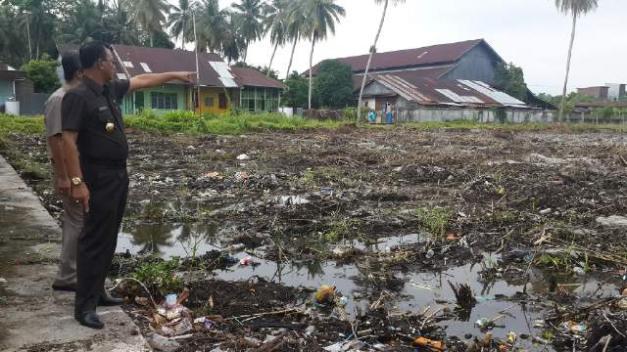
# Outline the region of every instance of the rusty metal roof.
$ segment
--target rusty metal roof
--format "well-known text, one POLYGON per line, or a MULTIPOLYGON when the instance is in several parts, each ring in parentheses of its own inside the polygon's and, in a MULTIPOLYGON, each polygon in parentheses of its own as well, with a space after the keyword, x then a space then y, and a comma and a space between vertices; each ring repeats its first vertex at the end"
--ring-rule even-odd
MULTIPOLYGON (((389 73, 409 81, 414 81, 423 78, 439 79, 453 68, 455 66, 449 65, 433 68, 425 68, 406 70, 397 72, 389 73)), ((353 84, 354 90, 360 90, 363 76, 363 73, 353 75, 353 84)), ((372 78, 379 74, 375 73, 369 73, 367 83, 372 81, 372 78)))
POLYGON ((284 89, 285 87, 280 81, 267 77, 266 75, 253 68, 247 68, 232 66, 230 71, 234 74, 236 82, 241 86, 262 87, 275 88, 284 89))
POLYGON ((456 80, 440 80, 422 77, 405 77, 400 73, 373 75, 371 83, 375 81, 391 90, 396 94, 411 102, 423 105, 457 106, 461 107, 466 106, 475 107, 479 106, 484 107, 506 107, 528 108, 526 104, 510 96, 491 87, 485 83, 478 81, 456 80))
MULTIPOLYGON (((486 41, 482 39, 475 39, 466 41, 428 46, 420 48, 388 52, 374 54, 370 69, 370 72, 422 66, 439 66, 445 64, 450 64, 455 62, 462 58, 465 54, 478 45, 483 45, 501 61, 500 57, 486 41)), ((365 55, 340 58, 335 59, 351 66, 354 73, 364 73, 369 54, 365 55)), ((313 69, 313 73, 316 75, 319 63, 313 69)), ((308 74, 307 70, 304 74, 308 74)))

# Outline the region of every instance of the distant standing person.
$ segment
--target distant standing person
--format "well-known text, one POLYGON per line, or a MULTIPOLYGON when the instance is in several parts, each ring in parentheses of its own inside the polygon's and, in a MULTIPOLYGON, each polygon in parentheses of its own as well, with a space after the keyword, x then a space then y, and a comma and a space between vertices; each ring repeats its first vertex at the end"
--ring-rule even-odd
POLYGON ((54 187, 57 193, 61 198, 63 205, 62 236, 62 246, 58 273, 52 285, 53 290, 68 291, 76 291, 76 263, 78 238, 83 226, 83 214, 81 205, 74 202, 70 199, 70 180, 67 173, 63 148, 61 106, 64 95, 70 89, 74 88, 80 83, 82 75, 78 52, 69 52, 62 55, 61 62, 64 75, 64 84, 51 95, 44 105, 44 117, 48 150, 54 174, 54 187))
POLYGON ((84 76, 81 84, 65 93, 62 105, 64 150, 71 184, 71 196, 77 203, 81 204, 85 213, 84 227, 79 238, 77 265, 77 286, 75 302, 75 319, 82 325, 99 330, 105 326, 96 313, 96 305, 115 305, 123 303, 121 299, 111 297, 105 289, 104 284, 116 248, 117 238, 126 204, 129 181, 126 166, 128 148, 121 111, 118 105, 124 95, 134 90, 157 86, 172 80, 192 81, 193 72, 171 72, 139 75, 128 80, 114 80, 116 72, 112 47, 104 43, 95 41, 82 46, 79 53, 84 76))

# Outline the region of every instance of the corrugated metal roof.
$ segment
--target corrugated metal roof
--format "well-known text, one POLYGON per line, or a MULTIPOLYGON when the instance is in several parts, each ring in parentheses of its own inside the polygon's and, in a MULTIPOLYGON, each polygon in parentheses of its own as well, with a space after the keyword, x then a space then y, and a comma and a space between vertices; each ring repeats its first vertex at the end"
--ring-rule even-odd
POLYGON ((526 104, 510 96, 491 87, 484 82, 476 81, 457 81, 439 80, 414 76, 412 80, 403 78, 396 74, 382 74, 373 76, 372 81, 375 81, 391 90, 396 94, 409 101, 422 105, 468 106, 474 107, 478 106, 485 107, 500 107, 505 106, 509 107, 528 108, 526 104))
POLYGON ((479 92, 482 94, 487 96, 496 101, 500 104, 505 106, 516 107, 524 107, 527 105, 525 103, 511 96, 506 93, 497 90, 485 83, 480 81, 462 80, 458 80, 458 81, 474 90, 479 92))
POLYGON ((262 87, 266 87, 284 89, 285 87, 280 81, 267 77, 266 75, 253 68, 244 68, 240 67, 232 66, 231 71, 235 77, 236 82, 241 86, 262 87))
MULTIPOLYGON (((407 70, 396 72, 390 72, 387 74, 392 74, 410 82, 423 78, 439 79, 450 70, 454 66, 449 65, 433 68, 424 68, 407 70)), ((355 90, 360 89, 363 76, 363 74, 354 74, 353 77, 353 86, 355 90)), ((379 75, 376 73, 369 73, 367 83, 371 81, 374 76, 379 75)))
MULTIPOLYGON (((485 45, 495 56, 500 58, 496 52, 482 39, 475 39, 466 41, 428 46, 420 48, 380 53, 375 53, 372 60, 370 70, 371 72, 401 68, 434 65, 439 65, 456 62, 466 53, 475 47, 481 44, 485 45)), ((335 59, 351 66, 354 73, 364 72, 366 67, 369 54, 364 55, 340 58, 335 59)), ((319 64, 313 66, 313 73, 316 74, 319 64)), ((304 74, 308 74, 307 70, 304 74)))

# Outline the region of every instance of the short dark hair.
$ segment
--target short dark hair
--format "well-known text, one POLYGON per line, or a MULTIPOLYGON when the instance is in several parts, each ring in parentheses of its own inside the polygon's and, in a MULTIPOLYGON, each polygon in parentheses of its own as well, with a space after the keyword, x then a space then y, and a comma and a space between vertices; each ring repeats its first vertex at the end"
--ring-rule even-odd
POLYGON ((67 83, 73 80, 81 69, 81 64, 78 52, 76 51, 70 51, 62 54, 61 64, 62 64, 64 74, 64 78, 67 83))
POLYGON ((100 41, 92 41, 85 44, 81 47, 79 52, 81 64, 83 68, 87 69, 91 68, 96 64, 99 59, 106 59, 106 49, 112 50, 112 47, 110 45, 100 41))

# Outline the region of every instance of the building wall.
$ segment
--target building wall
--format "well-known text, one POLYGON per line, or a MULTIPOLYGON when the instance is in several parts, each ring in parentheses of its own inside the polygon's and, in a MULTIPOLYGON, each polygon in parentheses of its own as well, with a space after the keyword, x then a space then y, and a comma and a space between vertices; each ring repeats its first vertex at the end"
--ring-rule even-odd
POLYGON ((458 79, 477 80, 493 85, 495 81, 495 74, 498 59, 493 56, 482 44, 474 48, 466 54, 452 70, 442 77, 444 79, 454 80, 458 79))
POLYGON ((223 88, 205 87, 201 87, 200 93, 199 106, 196 110, 197 114, 198 113, 221 114, 227 112, 230 108, 228 100, 226 96, 225 90, 223 88), (221 96, 225 104, 220 108, 220 102, 221 96))
POLYGON ((626 84, 606 84, 607 87, 609 87, 608 92, 608 99, 616 101, 617 100, 621 100, 626 98, 626 84))
MULTIPOLYGON (((402 98, 398 98, 395 107, 395 114, 399 122, 414 122, 437 121, 468 120, 485 123, 500 122, 495 109, 491 108, 455 107, 438 107, 422 106, 408 101, 402 98)), ((541 122, 553 122, 553 113, 549 111, 522 109, 505 108, 506 122, 518 123, 541 122)))
POLYGON ((12 81, 4 80, 0 80, 0 103, 3 103, 8 100, 8 98, 13 96, 13 85, 12 81))
POLYGON ((609 87, 605 86, 601 86, 597 87, 578 88, 578 93, 587 96, 599 99, 608 99, 609 87))

